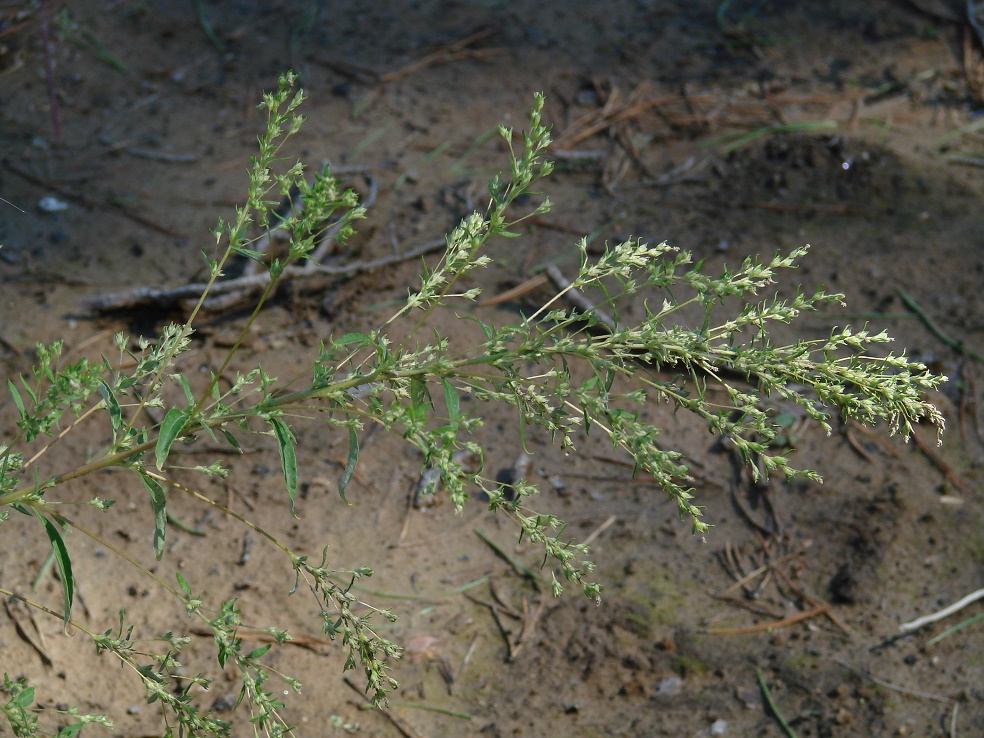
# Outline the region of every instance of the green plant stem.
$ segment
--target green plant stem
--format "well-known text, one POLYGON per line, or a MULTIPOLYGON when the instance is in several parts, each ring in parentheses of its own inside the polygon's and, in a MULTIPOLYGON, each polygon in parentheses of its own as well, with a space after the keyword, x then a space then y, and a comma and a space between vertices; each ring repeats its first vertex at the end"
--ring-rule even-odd
POLYGON ((797 738, 796 734, 782 715, 774 701, 760 669, 756 668, 755 672, 757 681, 767 705, 788 738, 797 738))
POLYGON ((897 288, 896 292, 905 305, 920 319, 931 333, 949 347, 980 363, 984 363, 984 357, 966 347, 963 341, 952 338, 941 330, 913 298, 906 294, 901 288, 897 288))
POLYGON ((528 567, 514 559, 499 546, 476 528, 473 532, 485 543, 501 558, 513 568, 516 573, 531 580, 533 583, 543 584, 543 579, 528 567))
MULTIPOLYGON (((467 713, 460 712, 445 708, 430 705, 398 702, 393 702, 390 706, 407 709, 413 709, 433 712, 467 720, 475 720, 474 716, 467 713)), ((371 709, 370 706, 366 706, 362 709, 371 709)))
POLYGON ((54 438, 41 447, 31 458, 24 463, 23 469, 28 469, 54 445, 68 434, 84 420, 100 409, 105 406, 103 401, 101 400, 77 418, 54 438))
POLYGON ((964 628, 984 620, 984 613, 980 613, 957 624, 951 627, 929 640, 926 644, 928 646, 934 645, 953 634, 964 628))

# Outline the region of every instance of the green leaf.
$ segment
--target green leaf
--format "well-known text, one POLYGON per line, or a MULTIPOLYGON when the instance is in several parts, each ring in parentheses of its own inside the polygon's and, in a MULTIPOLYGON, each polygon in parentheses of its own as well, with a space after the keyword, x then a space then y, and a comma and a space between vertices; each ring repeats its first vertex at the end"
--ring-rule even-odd
POLYGON ((186 378, 183 374, 178 374, 174 377, 181 387, 185 395, 187 403, 191 406, 195 404, 195 399, 188 382, 186 378))
POLYGON ((19 376, 20 381, 22 386, 26 391, 31 399, 33 404, 37 404, 37 398, 35 393, 23 376, 19 376))
POLYGON ((167 413, 161 425, 155 451, 157 468, 162 471, 171 447, 180 434, 187 422, 190 414, 189 410, 184 410, 177 408, 171 408, 167 413))
POLYGON ((34 702, 35 689, 32 687, 27 687, 19 692, 8 704, 12 704, 18 707, 26 709, 34 702))
POLYGON ((421 408, 427 405, 433 405, 429 392, 425 383, 417 377, 413 377, 410 384, 411 402, 412 407, 417 408, 421 408))
POLYGON ((346 502, 345 491, 354 474, 357 465, 359 454, 359 444, 357 432, 354 427, 349 427, 349 448, 346 461, 346 464, 339 482, 339 494, 342 500, 346 502))
POLYGON ((137 471, 150 494, 155 521, 153 545, 156 559, 162 559, 167 520, 166 503, 166 494, 160 483, 145 472, 137 471))
POLYGON ((8 379, 8 388, 18 409, 22 420, 26 420, 27 415, 23 401, 12 380, 8 379))
POLYGON ((443 386, 449 419, 456 425, 460 417, 460 408, 459 399, 456 390, 445 377, 441 377, 441 381, 443 386))
POLYGON ((189 585, 186 580, 180 572, 176 572, 176 578, 180 587, 186 596, 191 597, 192 591, 189 585))
POLYGON ((70 556, 61 534, 56 526, 35 509, 35 513, 42 523, 55 555, 55 560, 60 576, 63 594, 64 614, 64 621, 67 626, 71 616, 71 611, 74 599, 74 578, 70 556))
POLYGON ((118 432, 121 425, 122 415, 120 406, 112 390, 105 381, 101 381, 98 390, 104 401, 109 414, 114 435, 118 432))
POLYGON ((257 659, 263 656, 271 648, 272 644, 268 644, 255 649, 245 656, 245 659, 249 660, 252 659, 257 659))
POLYGON ((231 432, 224 428, 220 428, 221 432, 229 443, 233 447, 241 454, 243 453, 242 449, 238 441, 235 437, 231 432))
POLYGON ((78 722, 69 725, 63 728, 56 734, 56 738, 73 738, 79 734, 84 726, 82 722, 78 722))
POLYGON ((348 333, 338 339, 333 339, 332 343, 335 345, 344 345, 354 343, 360 343, 365 344, 369 342, 369 336, 363 333, 348 333))
POLYGON ((293 445, 294 439, 290 430, 281 418, 270 417, 269 421, 273 427, 278 443, 283 474, 290 501, 290 511, 293 516, 296 496, 297 478, 297 472, 296 457, 293 445))

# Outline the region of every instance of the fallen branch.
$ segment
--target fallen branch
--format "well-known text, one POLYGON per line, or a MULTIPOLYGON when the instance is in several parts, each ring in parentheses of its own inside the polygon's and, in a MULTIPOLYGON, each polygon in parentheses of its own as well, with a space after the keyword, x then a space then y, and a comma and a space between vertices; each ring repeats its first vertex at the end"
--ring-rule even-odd
POLYGON ((553 264, 548 264, 545 270, 547 275, 556 288, 563 293, 563 297, 573 305, 582 313, 588 315, 592 314, 612 332, 616 331, 616 324, 612 317, 600 309, 592 302, 579 289, 571 287, 571 282, 567 280, 557 266, 553 264))
POLYGON ((970 490, 959 476, 945 463, 941 457, 932 450, 918 434, 913 428, 911 435, 920 451, 933 463, 950 483, 966 496, 970 496, 970 490))
MULTIPOLYGON (((95 312, 108 312, 143 306, 172 307, 185 300, 198 298, 206 288, 206 283, 196 283, 173 288, 166 288, 147 286, 124 292, 91 296, 82 301, 83 308, 95 312)), ((447 242, 443 238, 422 245, 404 253, 343 265, 317 265, 310 269, 308 265, 295 265, 285 268, 281 277, 285 280, 350 277, 405 261, 444 248, 447 242)), ((208 293, 213 297, 238 292, 244 297, 263 291, 269 280, 269 274, 263 273, 214 283, 208 293)))
POLYGON ((709 629, 705 632, 709 635, 736 635, 776 630, 816 616, 827 612, 831 607, 829 602, 809 610, 799 612, 780 620, 761 623, 755 625, 730 628, 709 629))
POLYGON ((967 595, 960 600, 945 608, 936 612, 901 625, 900 630, 904 632, 918 629, 924 626, 945 618, 978 600, 984 598, 984 589, 980 589, 967 595))
POLYGON ((130 211, 120 203, 114 202, 102 203, 79 193, 61 187, 36 176, 9 161, 4 158, 3 166, 16 175, 38 186, 51 191, 65 198, 70 199, 86 207, 94 209, 108 209, 134 222, 168 236, 181 239, 184 235, 169 227, 157 223, 141 214, 130 211))

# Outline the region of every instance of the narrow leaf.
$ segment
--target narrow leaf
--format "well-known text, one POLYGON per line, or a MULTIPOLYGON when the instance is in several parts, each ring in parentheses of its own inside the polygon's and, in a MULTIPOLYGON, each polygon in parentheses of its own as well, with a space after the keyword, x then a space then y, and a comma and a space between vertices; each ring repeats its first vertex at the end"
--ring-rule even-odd
POLYGON ((12 380, 8 379, 8 388, 18 409, 22 420, 26 419, 27 415, 23 401, 12 380))
POLYGON ((122 414, 120 406, 112 390, 105 381, 101 381, 98 390, 104 401, 109 414, 114 435, 118 432, 121 425, 122 414))
POLYGON ((221 432, 229 443, 234 448, 241 454, 243 453, 242 449, 237 439, 231 432, 224 428, 220 428, 221 432))
POLYGON ((186 377, 182 374, 178 374, 174 376, 176 380, 182 388, 186 398, 188 405, 195 405, 195 399, 186 377))
POLYGON ((369 337, 363 333, 348 333, 338 339, 333 339, 332 342, 335 345, 344 345, 354 343, 368 343, 369 337))
POLYGON ((289 427, 278 417, 270 417, 269 421, 273 427, 278 443, 283 474, 290 501, 290 513, 294 515, 294 506, 296 497, 297 475, 296 457, 293 445, 294 439, 289 427))
POLYGON ((460 407, 458 395, 455 389, 446 378, 442 377, 441 380, 444 390, 449 419, 456 425, 460 415, 460 407))
POLYGON ((60 532, 54 524, 39 513, 36 513, 42 523, 55 555, 55 560, 60 576, 63 594, 64 612, 64 621, 67 626, 71 616, 71 611, 74 599, 74 578, 70 556, 60 532))
POLYGON ((349 427, 349 448, 346 461, 346 464, 339 482, 339 494, 342 500, 346 502, 345 491, 354 474, 357 465, 359 453, 359 444, 357 432, 353 427, 349 427))
POLYGON ((172 445, 179 435, 187 422, 190 411, 172 407, 167 413, 161 425, 155 452, 156 458, 156 463, 158 470, 162 470, 172 445))
POLYGON ((257 659, 263 656, 271 648, 272 644, 268 644, 257 648, 252 651, 245 656, 245 660, 257 659))
POLYGON ((19 378, 22 386, 26 391, 31 399, 33 404, 37 405, 37 398, 35 393, 23 376, 21 375, 19 378))
POLYGON ((137 471, 150 494, 155 521, 155 526, 153 543, 156 560, 162 559, 167 519, 165 491, 159 482, 144 472, 137 471))
POLYGON ((176 577, 179 585, 182 590, 186 596, 191 597, 192 593, 190 586, 186 580, 180 572, 176 572, 176 577))

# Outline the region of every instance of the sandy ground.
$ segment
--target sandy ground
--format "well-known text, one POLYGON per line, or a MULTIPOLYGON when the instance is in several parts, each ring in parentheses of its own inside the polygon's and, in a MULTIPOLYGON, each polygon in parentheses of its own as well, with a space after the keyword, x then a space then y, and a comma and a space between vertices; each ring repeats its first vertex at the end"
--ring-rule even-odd
MULTIPOLYGON (((962 598, 984 582, 977 362, 939 340, 899 299, 902 289, 953 339, 984 352, 984 253, 981 224, 981 138, 973 133, 944 141, 981 107, 981 47, 963 26, 943 19, 950 5, 879 0, 817 3, 613 2, 304 2, 202 4, 223 51, 212 46, 189 3, 103 1, 47 5, 56 116, 45 73, 41 10, 21 3, 0 4, 0 198, 0 356, 4 378, 31 369, 34 342, 63 337, 74 356, 108 353, 116 329, 149 336, 176 313, 151 308, 99 317, 80 308, 82 298, 149 284, 175 286, 200 278, 211 227, 245 196, 245 171, 263 121, 254 104, 287 67, 297 70, 308 93, 307 124, 289 150, 312 165, 327 159, 365 194, 365 171, 379 186, 375 205, 337 264, 376 258, 438 238, 482 201, 486 180, 507 162, 495 126, 522 125, 534 91, 545 91, 560 164, 544 189, 557 206, 516 241, 497 243, 477 284, 493 294, 512 288, 549 260, 569 268, 576 238, 590 233, 598 244, 634 235, 690 249, 713 270, 808 242, 813 249, 795 276, 807 291, 823 284, 846 295, 848 308, 807 317, 784 337, 817 336, 847 322, 888 329, 911 355, 952 378, 937 400, 949 424, 939 464, 880 430, 833 433, 805 423, 790 434, 796 464, 820 470, 826 484, 772 482, 766 492, 748 487, 704 429, 659 407, 651 410, 670 443, 691 458, 712 533, 695 539, 660 490, 632 479, 631 469, 593 437, 570 459, 532 433, 532 479, 544 487, 539 507, 568 519, 574 538, 590 537, 604 592, 600 608, 572 594, 555 601, 502 562, 475 530, 530 567, 539 555, 477 501, 457 517, 449 504, 407 510, 421 460, 383 432, 366 438, 347 506, 334 493, 348 442, 319 424, 300 425, 300 519, 289 517, 274 442, 256 443, 208 493, 263 524, 300 552, 316 555, 328 544, 333 568, 374 567, 363 597, 401 616, 386 635, 414 652, 395 671, 402 685, 386 718, 343 682, 341 649, 321 643, 315 604, 292 588, 290 563, 253 539, 246 557, 243 527, 186 499, 173 500, 173 512, 207 537, 170 530, 164 561, 153 563, 151 511, 142 487, 122 472, 98 474, 65 487, 63 499, 115 498, 111 512, 77 514, 102 540, 68 536, 79 579, 80 621, 96 632, 112 628, 123 606, 141 639, 190 627, 175 600, 102 544, 119 548, 172 581, 177 569, 214 604, 236 597, 248 624, 284 626, 310 642, 271 650, 270 661, 305 684, 283 712, 300 735, 433 736, 783 736, 755 678, 758 670, 795 736, 971 736, 984 734, 984 627, 975 624, 931 646, 928 639, 980 611, 981 604, 901 639, 899 625, 962 598), (827 604, 830 612, 775 630, 764 624, 827 604), (511 650, 486 605, 498 599, 502 616, 511 650), (710 630, 758 625, 759 632, 714 636, 710 630), (736 587, 737 571, 776 570, 736 587), (37 208, 45 195, 69 205, 56 213, 37 208), (724 594, 765 609, 770 616, 740 608, 724 594)), ((263 313, 239 361, 286 377, 311 360, 320 338, 375 326, 415 281, 418 263, 408 263, 311 289, 295 284, 263 313)), ((8 610, 0 614, 0 670, 32 681, 40 703, 107 712, 122 736, 160 735, 160 716, 131 677, 80 637, 65 638, 59 621, 38 617, 48 657, 26 642, 8 610)), ((48 551, 34 528, 16 515, 1 528, 0 587, 27 594, 48 551)), ((217 365, 244 311, 210 315, 182 369, 193 374, 217 365)), ((492 471, 509 469, 522 449, 511 411, 489 413, 480 441, 492 471)), ((222 712, 239 687, 215 662, 207 639, 193 634, 188 666, 217 680, 200 704, 222 712)), ((48 456, 47 472, 63 472, 107 440, 96 430, 69 438, 48 456)), ((542 290, 473 314, 500 323, 549 296, 542 290)), ((59 584, 49 572, 31 596, 58 608, 59 584)), ((434 325, 453 340, 468 333, 448 315, 434 325)), ((225 713, 238 737, 250 732, 245 714, 225 713)), ((2 400, 0 426, 11 436, 15 409, 2 400)))

